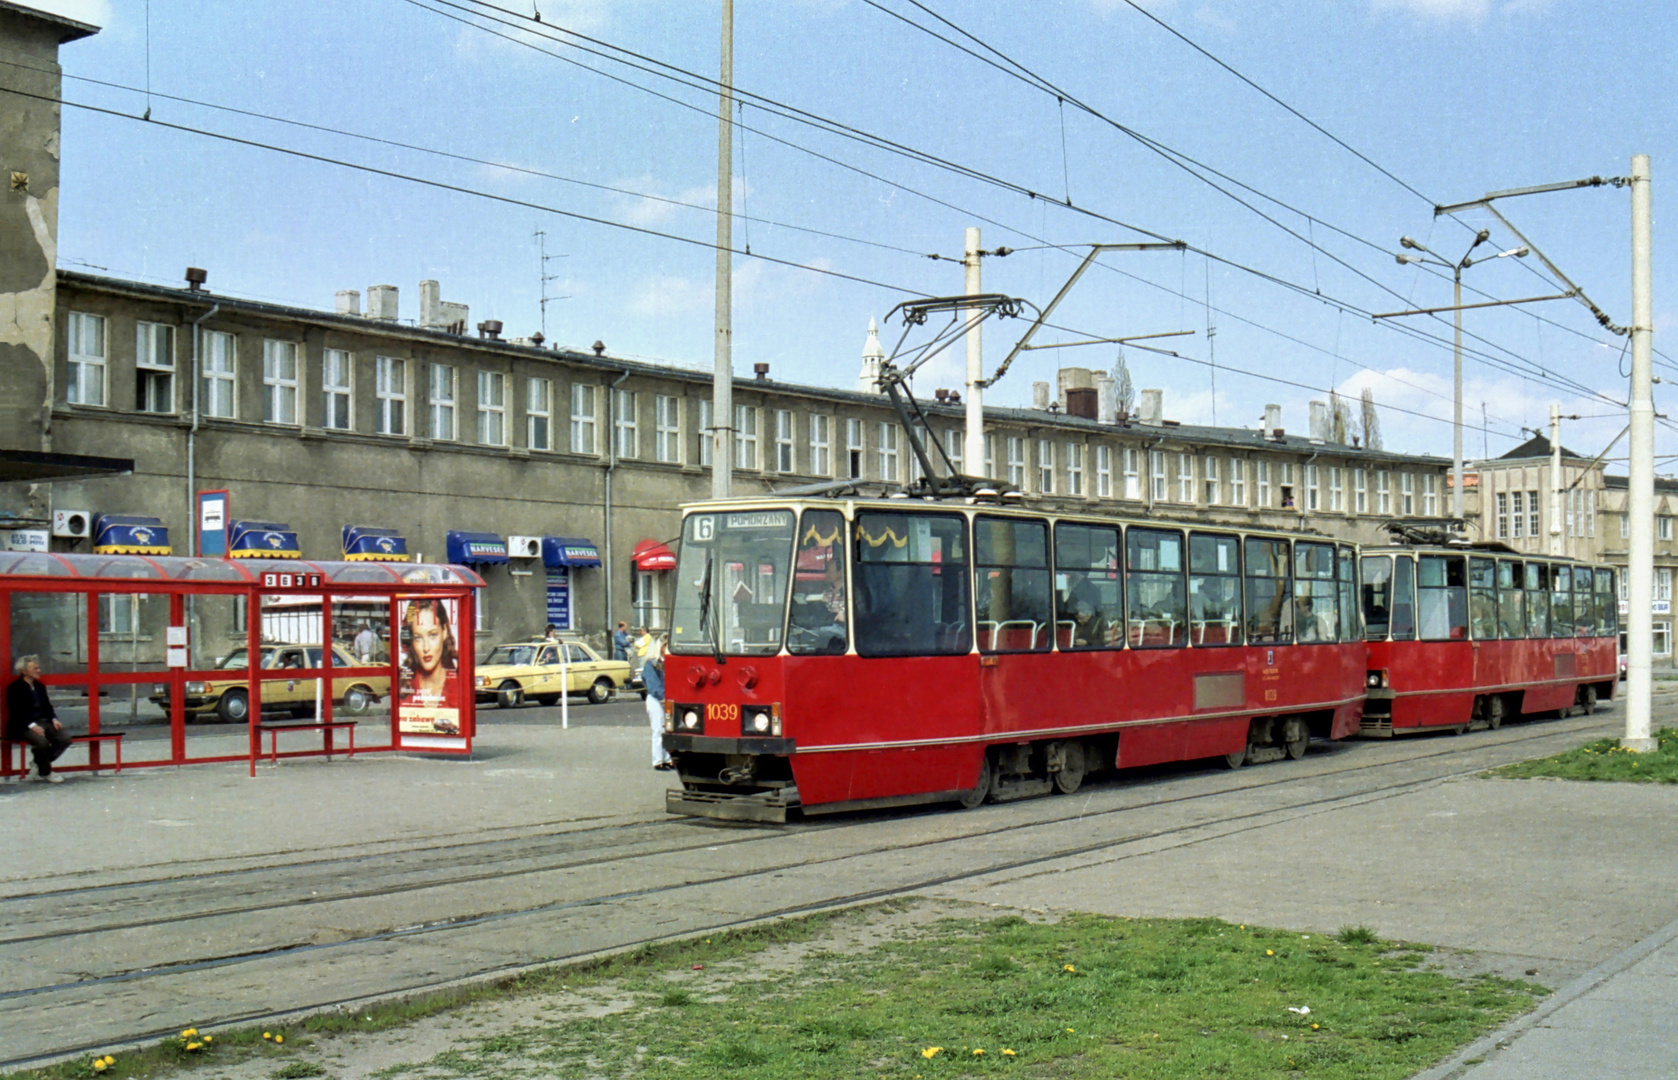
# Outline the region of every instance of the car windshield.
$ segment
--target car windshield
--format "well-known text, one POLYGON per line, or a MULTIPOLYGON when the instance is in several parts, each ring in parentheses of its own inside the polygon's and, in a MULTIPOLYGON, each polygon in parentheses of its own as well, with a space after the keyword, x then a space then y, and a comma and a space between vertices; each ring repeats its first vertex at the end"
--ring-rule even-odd
MULTIPOLYGON (((245 669, 248 664, 246 648, 237 648, 217 666, 222 669, 245 669)), ((262 669, 273 669, 279 657, 279 651, 274 649, 265 649, 262 653, 262 669)))
POLYGON ((792 561, 794 516, 791 510, 696 512, 686 518, 677 575, 671 643, 674 652, 691 654, 768 655, 779 651, 792 561))
POLYGON ((518 646, 500 646, 494 649, 483 663, 487 665, 528 665, 535 662, 537 647, 532 645, 520 645, 518 646))

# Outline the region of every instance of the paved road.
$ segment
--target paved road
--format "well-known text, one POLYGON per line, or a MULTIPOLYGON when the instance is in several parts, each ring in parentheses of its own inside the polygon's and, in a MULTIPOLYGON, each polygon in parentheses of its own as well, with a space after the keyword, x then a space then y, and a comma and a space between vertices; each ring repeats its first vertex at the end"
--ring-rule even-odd
POLYGON ((3 789, 0 804, 24 835, 66 836, 66 850, 13 845, 0 872, 0 1065, 99 1048, 195 1024, 230 1023, 423 987, 828 905, 916 891, 1027 906, 1225 917, 1323 931, 1364 922, 1386 934, 1487 950, 1555 985, 1678 917, 1678 860, 1662 832, 1678 802, 1672 789, 1477 781, 1474 771, 1559 749, 1618 726, 1616 712, 1461 736, 1319 746, 1307 758, 1228 773, 1197 765, 1153 769, 1092 785, 1074 796, 991 806, 969 813, 938 809, 841 816, 776 828, 670 820, 660 810, 666 777, 647 768, 648 740, 639 703, 576 709, 568 732, 538 708, 487 712, 474 762, 379 757, 282 763, 247 781, 238 767, 161 770, 3 789))

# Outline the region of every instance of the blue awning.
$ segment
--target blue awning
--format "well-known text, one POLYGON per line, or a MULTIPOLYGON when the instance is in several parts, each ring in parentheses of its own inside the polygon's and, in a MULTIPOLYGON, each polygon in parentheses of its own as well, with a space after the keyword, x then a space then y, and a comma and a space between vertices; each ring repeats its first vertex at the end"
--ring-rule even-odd
POLYGON ((506 544, 503 538, 497 534, 455 530, 447 532, 447 554, 449 562, 462 565, 475 564, 506 564, 509 560, 506 544))
POLYGON ((171 554, 167 527, 156 517, 132 515, 103 514, 95 516, 93 552, 97 554, 122 554, 167 555, 171 554))
POLYGON ((405 538, 395 530, 377 527, 346 525, 343 530, 343 558, 347 561, 409 562, 405 538))
POLYGON ((297 537, 288 524, 269 522, 235 520, 228 529, 231 538, 228 554, 234 558, 301 558, 301 551, 297 537))
POLYGON ((601 560, 595 544, 590 540, 579 538, 544 536, 542 541, 543 565, 550 568, 563 567, 589 568, 601 566, 601 560))

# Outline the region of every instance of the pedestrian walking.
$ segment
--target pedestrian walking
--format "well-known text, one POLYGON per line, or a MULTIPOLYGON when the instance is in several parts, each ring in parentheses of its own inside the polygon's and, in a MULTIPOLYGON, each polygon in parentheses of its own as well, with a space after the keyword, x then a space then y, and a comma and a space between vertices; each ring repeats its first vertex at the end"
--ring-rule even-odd
POLYGON ((8 740, 26 743, 32 748, 35 764, 35 774, 24 778, 62 784, 63 777, 52 772, 52 763, 67 750, 72 743, 49 700, 45 685, 40 680, 41 671, 38 656, 31 654, 18 657, 14 665, 15 680, 8 686, 5 696, 6 711, 4 733, 8 740))
POLYGON ((626 622, 620 621, 613 636, 613 656, 615 660, 629 661, 630 638, 626 622))
POLYGON ((662 742, 665 720, 664 646, 665 640, 662 635, 650 642, 642 669, 643 683, 646 689, 645 703, 652 732, 652 765, 655 770, 667 771, 675 767, 662 742))

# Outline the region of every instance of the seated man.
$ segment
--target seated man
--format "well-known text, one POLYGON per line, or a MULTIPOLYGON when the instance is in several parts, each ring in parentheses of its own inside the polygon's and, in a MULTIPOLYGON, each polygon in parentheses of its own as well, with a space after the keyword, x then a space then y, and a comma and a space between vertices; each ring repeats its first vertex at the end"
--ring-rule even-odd
POLYGON ((17 677, 8 687, 5 696, 5 712, 4 733, 6 739, 30 744, 35 762, 35 773, 32 779, 53 783, 62 783, 62 777, 52 772, 52 764, 72 743, 48 698, 45 685, 40 681, 41 671, 37 655, 19 656, 13 669, 17 677))

